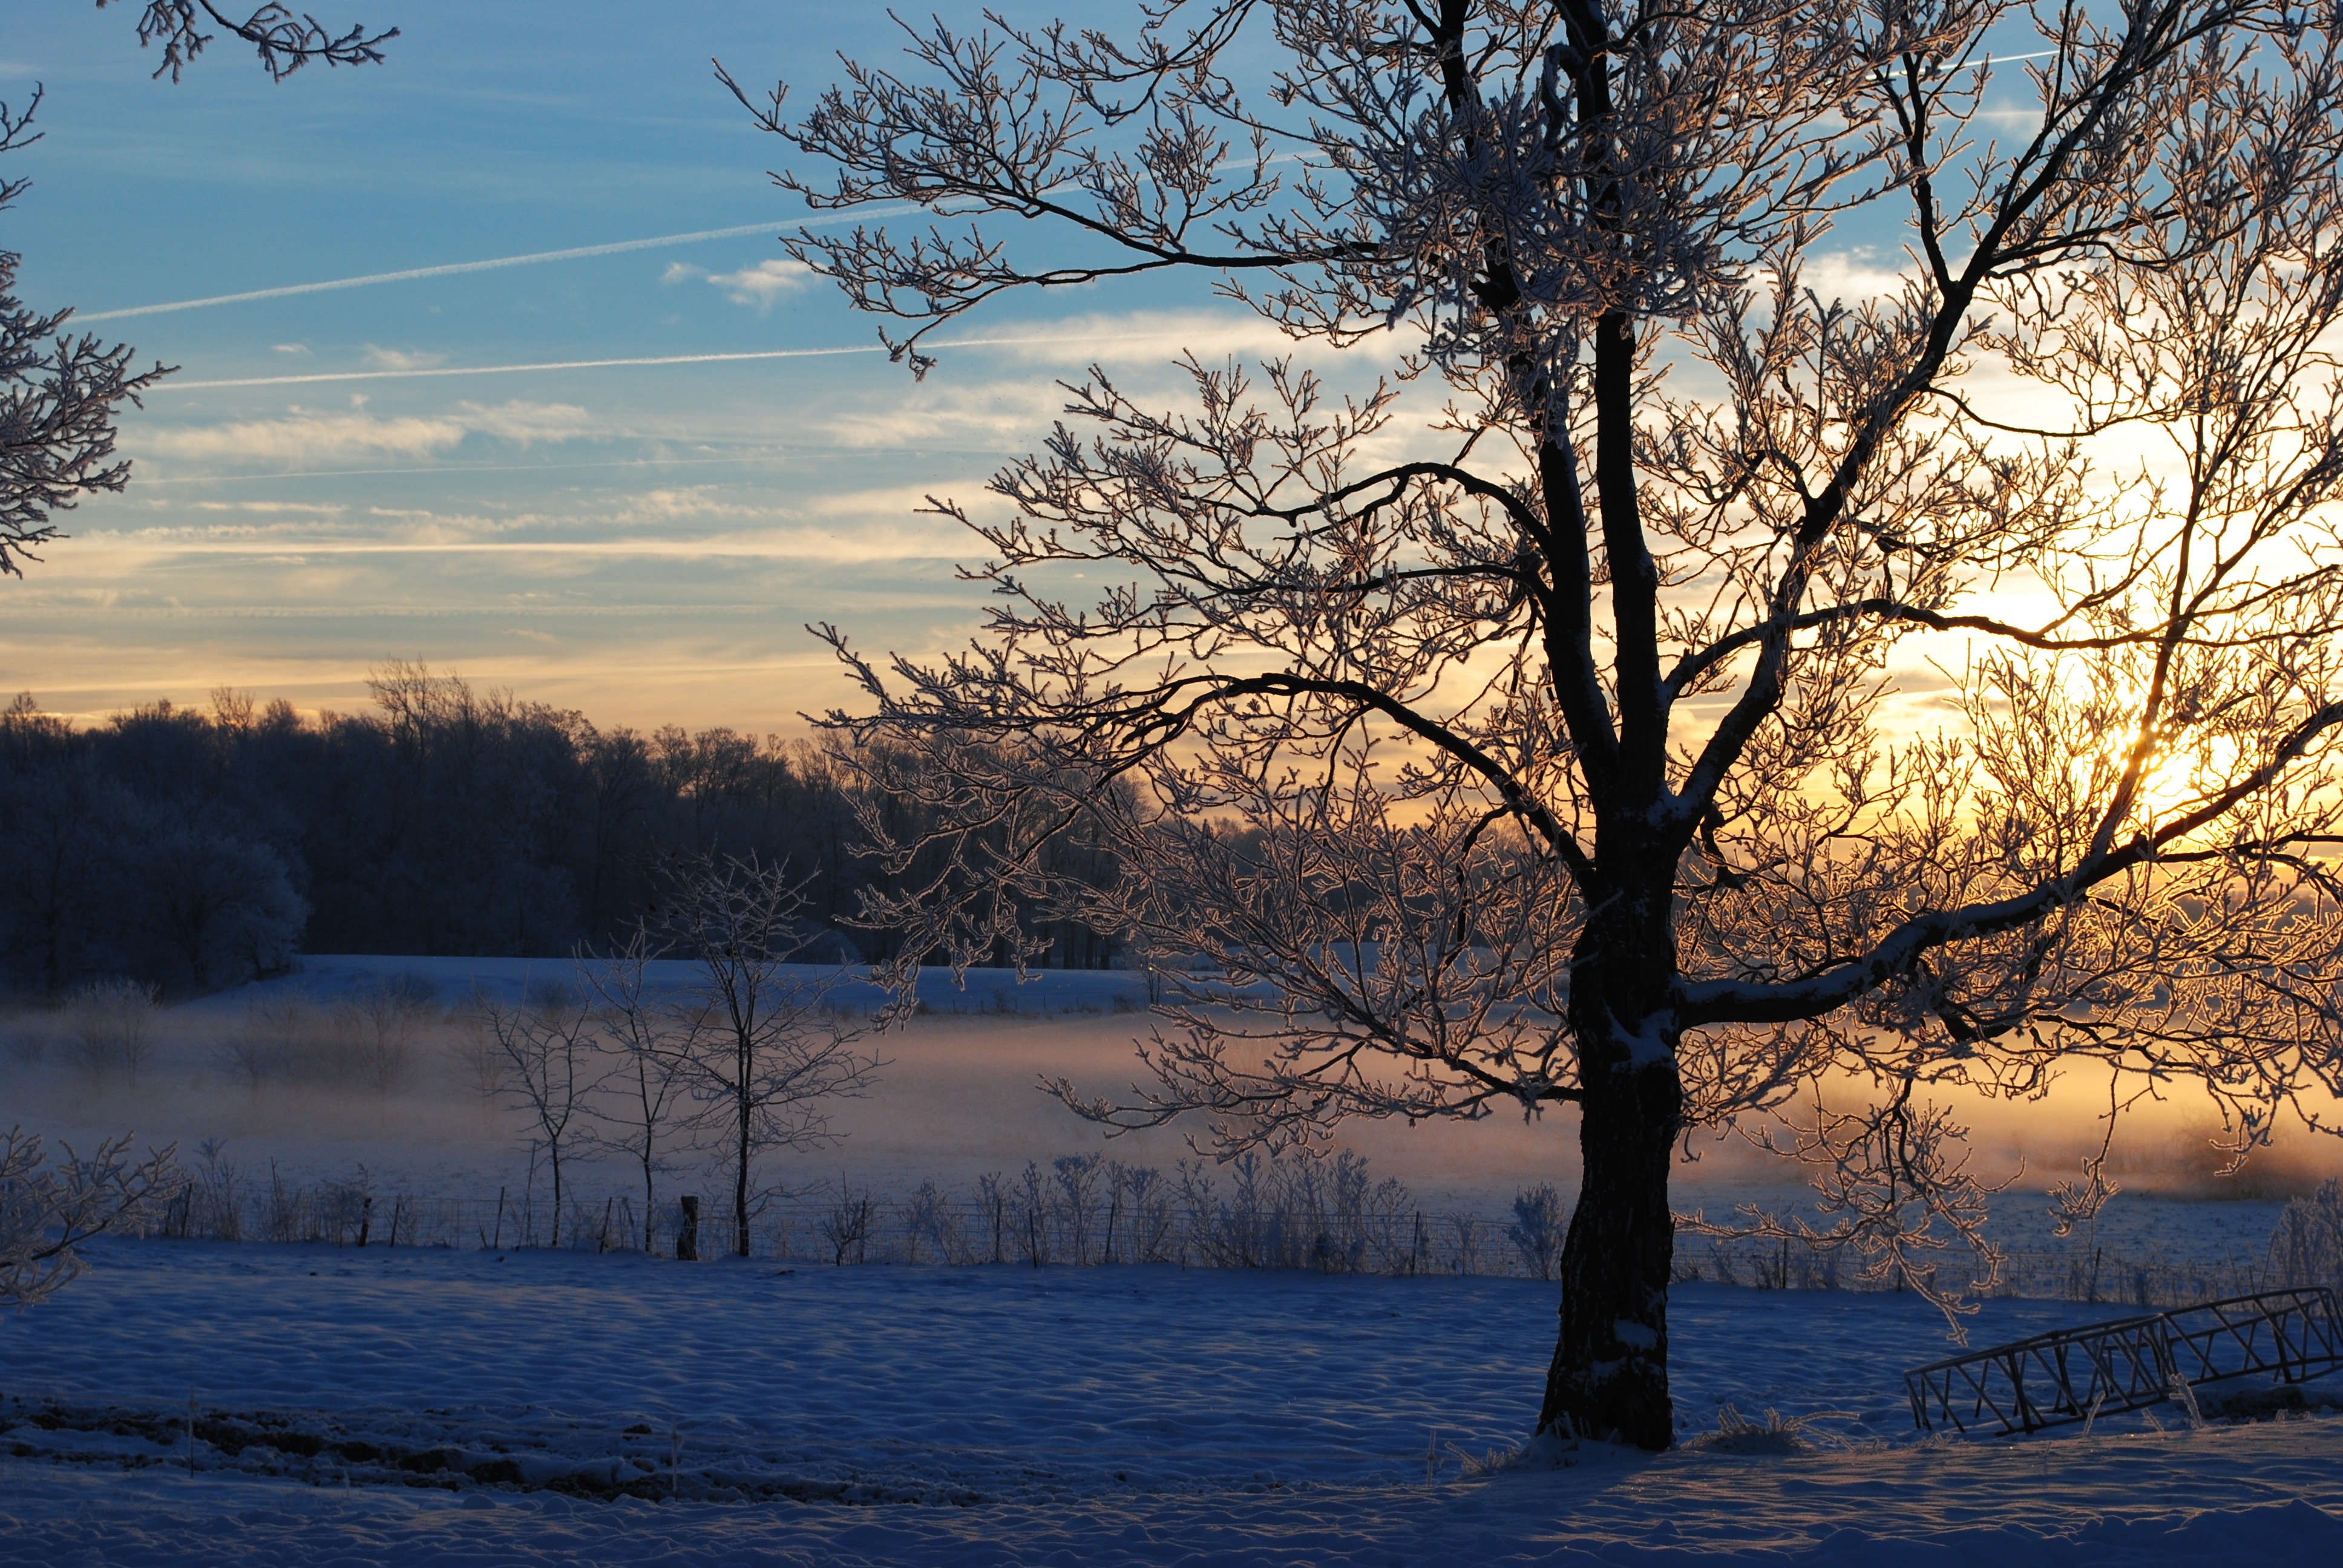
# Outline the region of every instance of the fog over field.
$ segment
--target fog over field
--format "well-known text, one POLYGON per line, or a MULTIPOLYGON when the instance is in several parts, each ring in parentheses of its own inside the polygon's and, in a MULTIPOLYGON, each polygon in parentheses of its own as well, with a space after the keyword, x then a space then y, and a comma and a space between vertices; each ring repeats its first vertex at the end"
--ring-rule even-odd
MULTIPOLYGON (((222 1141, 247 1171, 272 1160, 297 1180, 339 1179, 363 1165, 380 1187, 486 1198, 528 1179, 526 1114, 482 1074, 477 998, 519 1003, 536 988, 577 983, 565 960, 312 956, 293 974, 160 1010, 135 1083, 120 1068, 85 1061, 69 1011, 20 1008, 0 1018, 0 1076, 12 1119, 75 1141, 135 1128, 143 1142, 222 1141), (390 982, 416 994, 412 1021, 387 1059, 350 1009, 390 982), (253 1044, 271 1032, 285 1039, 271 1056, 253 1044)), ((1144 974, 1123 971, 1045 971, 1021 984, 1011 971, 976 970, 958 984, 946 970, 922 975, 920 1014, 865 1042, 888 1062, 868 1096, 832 1102, 830 1142, 764 1157, 759 1180, 793 1191, 840 1181, 903 1191, 930 1178, 950 1186, 1081 1151, 1164 1168, 1201 1153, 1202 1124, 1135 1132, 1110 1141, 1040 1088, 1044 1078, 1068 1077, 1086 1094, 1117 1096, 1141 1076, 1132 1044, 1151 1029, 1144 974)), ((1501 1112, 1473 1122, 1349 1121, 1340 1141, 1429 1201, 1498 1211, 1521 1189, 1542 1181, 1574 1191, 1577 1166, 1575 1115, 1566 1108, 1530 1120, 1501 1112)), ((2289 1127, 2234 1175, 2222 1176, 2218 1118, 2187 1089, 2127 1113, 2108 1163, 2128 1194, 2264 1202, 2297 1194, 2343 1171, 2343 1144, 2289 1127)), ((2038 1102, 1964 1102, 1975 1161, 1996 1180, 2018 1178, 1998 1204, 2007 1220, 2040 1208, 2030 1198, 2097 1146, 2107 1086, 2076 1074, 2038 1102)), ((1798 1169, 1732 1138, 1702 1137, 1676 1174, 1679 1208, 1720 1211, 1745 1193, 1802 1185, 1798 1169)), ((633 1170, 587 1152, 572 1173, 576 1191, 628 1192, 633 1170)), ((866 1015, 885 1000, 877 987, 850 981, 834 993, 843 1012, 866 1015)), ((656 982, 678 990, 690 983, 692 965, 656 964, 656 982)))

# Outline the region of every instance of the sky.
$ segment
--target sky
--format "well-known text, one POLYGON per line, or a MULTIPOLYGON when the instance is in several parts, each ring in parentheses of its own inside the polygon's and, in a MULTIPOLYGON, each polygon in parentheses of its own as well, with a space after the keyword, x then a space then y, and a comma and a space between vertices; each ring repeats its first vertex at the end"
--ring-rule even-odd
MULTIPOLYGON (((868 652, 928 654, 965 644, 984 602, 953 567, 981 553, 960 528, 920 510, 930 495, 981 503, 984 477, 1044 438, 1071 378, 1096 361, 1146 401, 1183 402, 1176 354, 1260 356, 1292 347, 1194 277, 1011 297, 970 320, 924 383, 884 358, 873 321, 788 261, 775 236, 809 215, 767 174, 789 155, 715 80, 712 55, 751 89, 786 78, 799 107, 841 74, 839 55, 892 62, 903 38, 880 9, 801 0, 682 0, 656 7, 593 0, 323 0, 325 21, 399 26, 382 66, 307 70, 273 85, 241 44, 217 43, 173 85, 136 39, 136 6, 77 3, 15 7, 0 45, 0 98, 18 105, 41 84, 40 141, 7 162, 34 186, 0 220, 0 246, 23 253, 19 294, 177 370, 120 423, 129 490, 85 501, 25 580, 0 579, 0 700, 26 690, 47 710, 93 718, 158 699, 201 703, 220 685, 311 709, 364 707, 368 669, 402 658, 614 724, 803 732, 801 715, 855 699, 807 622, 837 622, 868 652)), ((1865 293, 1889 283, 1898 234, 1822 256, 1825 286, 1865 293)), ((1334 377, 1335 390, 1363 389, 1390 356, 1364 352, 1334 377)), ((1916 664, 1916 692, 1943 685, 1916 664)))
POLYGON ((922 384, 878 352, 873 321, 787 263, 774 236, 808 215, 767 174, 790 150, 757 128, 711 74, 716 55, 748 86, 789 79, 800 104, 839 75, 838 52, 883 58, 898 45, 877 9, 783 0, 623 5, 602 0, 319 0, 324 21, 399 26, 384 66, 308 70, 272 85, 243 45, 218 42, 174 85, 137 42, 132 5, 14 6, 0 50, 0 98, 17 105, 40 83, 43 140, 8 162, 34 186, 0 220, 0 246, 23 253, 19 295, 178 369, 120 425, 130 489, 85 500, 25 581, 0 579, 0 698, 25 689, 47 710, 94 716, 160 698, 201 703, 220 684, 311 709, 363 707, 368 668, 403 657, 613 723, 801 731, 799 715, 850 695, 804 624, 835 620, 871 648, 924 652, 964 641, 983 602, 951 569, 975 553, 963 533, 917 510, 930 493, 975 500, 992 469, 1037 445, 1063 397, 1053 383, 1091 362, 1168 387, 1173 352, 1270 347, 1264 328, 1212 303, 1206 285, 1083 290, 993 309, 957 337, 1008 340, 951 351, 922 384), (310 292, 269 292, 420 268, 434 275, 310 292), (584 249, 598 252, 482 268, 465 264, 584 249))

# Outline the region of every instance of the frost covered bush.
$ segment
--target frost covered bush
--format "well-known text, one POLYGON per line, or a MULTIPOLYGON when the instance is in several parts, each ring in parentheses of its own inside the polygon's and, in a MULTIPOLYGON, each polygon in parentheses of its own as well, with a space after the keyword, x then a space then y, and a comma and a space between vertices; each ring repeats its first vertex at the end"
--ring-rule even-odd
POLYGON ((379 1093, 387 1093, 405 1081, 410 1067, 417 1038, 435 1010, 439 988, 427 978, 409 972, 386 978, 343 1002, 335 1018, 344 1044, 347 1074, 379 1093))
POLYGON ((84 1271, 79 1245, 106 1231, 140 1223, 157 1203, 174 1194, 181 1181, 170 1148, 150 1151, 143 1161, 131 1158, 131 1134, 106 1141, 85 1160, 63 1143, 59 1159, 48 1159, 42 1140, 16 1126, 0 1135, 0 1308, 29 1306, 43 1300, 84 1271))
POLYGON ((74 1059, 93 1082, 102 1083, 118 1074, 128 1086, 136 1088, 139 1071, 150 1060, 154 1048, 157 994, 154 986, 122 976, 88 982, 73 992, 65 1008, 74 1059))
POLYGON ((1123 1261, 1146 1263, 1172 1261, 1181 1256, 1171 1186, 1151 1168, 1129 1166, 1111 1161, 1108 1166, 1110 1205, 1105 1226, 1104 1250, 1108 1261, 1116 1257, 1119 1236, 1123 1261))
POLYGON ((315 1010, 298 995, 257 998, 247 1004, 243 1019, 214 1048, 214 1065, 256 1093, 270 1080, 293 1077, 306 1064, 318 1026, 315 1010))
POLYGON ((387 977, 342 1000, 328 1012, 298 994, 265 997, 250 1002, 242 1020, 213 1048, 214 1065, 255 1092, 272 1081, 363 1088, 385 1094, 403 1084, 411 1073, 422 1031, 437 1014, 437 987, 427 978, 410 973, 387 977))
POLYGON ((867 1244, 877 1215, 873 1201, 868 1191, 841 1191, 820 1226, 822 1235, 832 1250, 832 1264, 843 1267, 850 1259, 858 1263, 867 1260, 867 1244))
POLYGON ((1309 1268, 1322 1271, 1414 1272, 1424 1267, 1426 1251, 1421 1217, 1407 1189, 1394 1178, 1371 1182, 1365 1159, 1347 1150, 1329 1156, 1304 1150, 1273 1161, 1251 1152, 1226 1162, 1230 1189, 1223 1197, 1217 1179, 1200 1162, 1183 1161, 1178 1170, 1182 1206, 1188 1211, 1190 1239, 1201 1261, 1221 1267, 1309 1268))
POLYGON ((932 1180, 924 1181, 901 1207, 900 1219, 906 1243, 907 1262, 920 1263, 922 1245, 931 1247, 936 1261, 953 1261, 964 1251, 960 1226, 950 1201, 932 1180))
POLYGON ((2274 1282, 2280 1286, 2305 1285, 2343 1290, 2343 1182, 2328 1178, 2312 1194, 2289 1201, 2269 1241, 2269 1262, 2274 1282))
POLYGON ((1520 1255, 1525 1270, 1534 1278, 1549 1281, 1556 1277, 1568 1219, 1559 1194, 1552 1183, 1541 1183, 1520 1192, 1513 1202, 1513 1222, 1507 1227, 1508 1237, 1520 1255))
POLYGON ((163 1215, 163 1233, 183 1239, 191 1237, 234 1241, 247 1240, 239 1167, 226 1157, 225 1144, 215 1139, 206 1139, 197 1145, 198 1165, 185 1173, 186 1177, 163 1215))

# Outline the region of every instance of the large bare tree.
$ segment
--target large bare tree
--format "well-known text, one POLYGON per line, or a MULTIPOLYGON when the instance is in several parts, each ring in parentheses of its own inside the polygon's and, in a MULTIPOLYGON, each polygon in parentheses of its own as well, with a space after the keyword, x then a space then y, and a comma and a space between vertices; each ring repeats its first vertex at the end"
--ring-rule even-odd
MULTIPOLYGON (((1002 294, 1195 271, 1300 346, 1257 372, 1191 361, 1194 406, 1167 413, 1094 369, 1039 453, 1001 471, 975 529, 993 608, 965 653, 871 662, 825 627, 874 706, 837 716, 878 790, 933 830, 880 837, 899 890, 870 913, 905 930, 905 967, 1014 947, 1037 900, 1212 959, 1233 987, 1192 983, 1142 1052, 1153 1081, 1124 1103, 1069 1099, 1124 1127, 1201 1112, 1225 1145, 1321 1138, 1344 1116, 1427 1118, 1574 1107, 1583 1168, 1540 1432, 1669 1443, 1670 1169, 1694 1131, 1738 1125, 1817 1166, 1829 1243, 1958 1305, 1936 1249, 1978 1235, 1984 1191, 1964 1165, 1954 1096, 2036 1097, 2060 1070, 2106 1072, 2118 1093, 2187 1080, 2216 1098, 2243 1151, 2290 1108, 2321 1127, 2338 1082, 2338 775, 2343 407, 2331 357, 2343 304, 2343 86, 2332 8, 2271 0, 1886 0, 1862 7, 1774 0, 1145 0, 1128 36, 1071 26, 916 31, 901 70, 858 65, 796 118, 779 92, 753 109, 795 152, 779 180, 821 210, 914 201, 933 224, 798 234, 789 248, 896 327, 897 354, 924 373, 941 328, 1002 294), (1109 839, 1127 875, 1105 895, 1051 877, 1046 845, 1076 828, 1109 839), (1846 282, 1865 241, 1885 249, 1874 286, 1846 282), (1910 670, 1937 687, 1934 708, 1898 706, 1910 670)), ((2058 1200, 2081 1213, 2107 1193, 2095 1162, 2058 1200)))

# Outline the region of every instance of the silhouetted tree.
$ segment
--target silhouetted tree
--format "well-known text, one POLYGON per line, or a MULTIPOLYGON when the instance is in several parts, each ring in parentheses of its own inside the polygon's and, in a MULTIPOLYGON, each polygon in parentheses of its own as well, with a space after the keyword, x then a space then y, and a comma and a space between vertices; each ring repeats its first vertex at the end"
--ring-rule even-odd
MULTIPOLYGON (((824 627, 871 708, 832 717, 863 761, 862 798, 930 820, 883 843, 890 872, 944 849, 950 869, 905 880, 871 911, 905 933, 896 975, 1027 940, 1020 910, 1052 901, 1254 985, 1194 987, 1147 1057, 1155 1084, 1131 1104, 1070 1101, 1121 1127, 1198 1111, 1228 1147, 1322 1139, 1339 1119, 1576 1111, 1582 1183, 1560 1260, 1561 1321, 1537 1430, 1667 1446, 1671 1165, 1691 1131, 1745 1126, 1806 1161, 1835 1222, 1811 1237, 1960 1310, 1932 1249, 1971 1242, 1982 1286, 1997 1267, 1946 1091, 2024 1097, 2081 1063, 2147 1091, 2178 1078, 2217 1100, 2242 1151, 2343 1084, 2343 424, 2332 352, 2343 318, 2343 32, 2333 6, 2281 0, 1785 4, 1781 0, 1148 0, 1122 38, 1099 22, 910 30, 907 69, 857 65, 793 119, 779 91, 752 111, 795 155, 779 182, 825 212, 915 203, 936 221, 802 229, 786 242, 924 373, 941 329, 1003 294, 1189 273, 1359 380, 1344 394, 1302 359, 1182 366, 1193 400, 1165 412, 1093 368, 1038 452, 996 476, 997 517, 935 505, 974 530, 990 620, 968 650, 936 661, 868 659, 824 627), (1890 668, 1945 632, 1943 734, 1890 720, 1890 668), (1104 893, 1067 884, 1045 847, 1073 831, 1101 833, 1124 871, 1104 893), (1908 248, 1874 287, 1844 281, 1846 238, 1894 224, 1908 248)), ((2070 1217, 2105 1197, 2096 1164, 2059 1199, 2070 1217)))

